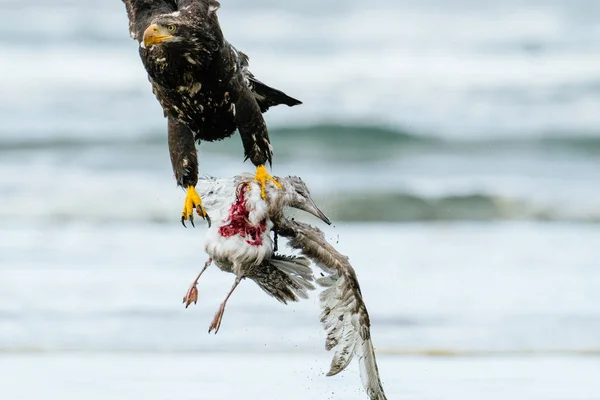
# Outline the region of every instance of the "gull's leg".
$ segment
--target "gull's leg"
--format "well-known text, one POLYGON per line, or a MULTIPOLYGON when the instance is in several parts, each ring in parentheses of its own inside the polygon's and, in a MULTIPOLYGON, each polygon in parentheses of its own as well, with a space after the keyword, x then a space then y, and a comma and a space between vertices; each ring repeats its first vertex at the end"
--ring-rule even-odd
POLYGON ((213 319, 213 320, 209 328, 209 334, 214 330, 216 335, 220 327, 222 320, 226 304, 229 298, 241 281, 241 277, 237 276, 233 286, 227 295, 225 299, 221 304, 213 319))
POLYGON ((274 247, 273 251, 276 252, 278 251, 278 234, 277 229, 273 229, 274 235, 274 247))
POLYGON ((198 293, 197 284, 199 279, 205 271, 212 263, 212 258, 209 258, 205 263, 203 268, 193 282, 183 299, 183 303, 186 304, 186 309, 192 302, 196 305, 198 297, 198 293))
POLYGON ((267 181, 273 182, 277 188, 281 188, 281 186, 269 173, 264 165, 260 165, 256 167, 256 172, 254 180, 259 182, 261 186, 261 195, 263 199, 266 199, 266 195, 265 188, 267 181))

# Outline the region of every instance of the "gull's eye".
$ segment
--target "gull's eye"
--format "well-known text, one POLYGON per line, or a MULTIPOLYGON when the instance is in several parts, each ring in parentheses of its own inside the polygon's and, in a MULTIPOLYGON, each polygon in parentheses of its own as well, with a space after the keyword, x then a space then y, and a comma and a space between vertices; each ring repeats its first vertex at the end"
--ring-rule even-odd
POLYGON ((174 33, 176 30, 176 26, 171 24, 167 26, 167 30, 172 33, 174 33))

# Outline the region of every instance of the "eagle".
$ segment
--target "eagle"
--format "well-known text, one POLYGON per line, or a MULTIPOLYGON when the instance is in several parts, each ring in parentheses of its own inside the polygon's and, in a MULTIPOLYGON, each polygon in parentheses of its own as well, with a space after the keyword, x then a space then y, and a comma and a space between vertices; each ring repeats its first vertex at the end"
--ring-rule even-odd
POLYGON ((265 185, 268 180, 280 187, 279 183, 270 175, 265 166, 267 162, 271 165, 273 153, 266 124, 262 114, 275 105, 284 104, 291 107, 302 102, 262 83, 249 70, 249 58, 225 40, 217 16, 220 3, 215 0, 123 0, 127 12, 131 37, 139 42, 139 53, 154 94, 158 100, 168 121, 168 143, 171 162, 177 185, 187 190, 181 220, 183 226, 188 219, 194 226, 193 210, 210 224, 210 219, 195 188, 198 181, 198 161, 195 143, 216 141, 231 137, 238 129, 243 143, 245 160, 249 159, 257 167, 254 179, 261 183, 263 198, 265 185))

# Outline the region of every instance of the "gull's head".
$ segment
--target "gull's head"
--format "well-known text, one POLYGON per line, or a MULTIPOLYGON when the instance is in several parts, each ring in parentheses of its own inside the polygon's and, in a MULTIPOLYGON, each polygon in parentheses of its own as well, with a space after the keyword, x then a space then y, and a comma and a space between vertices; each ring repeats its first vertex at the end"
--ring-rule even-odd
POLYGON ((279 195, 279 201, 282 206, 288 206, 305 211, 317 217, 330 226, 331 222, 328 218, 317 206, 311 196, 307 186, 301 178, 294 176, 289 176, 285 178, 276 178, 282 187, 281 189, 272 191, 279 195))

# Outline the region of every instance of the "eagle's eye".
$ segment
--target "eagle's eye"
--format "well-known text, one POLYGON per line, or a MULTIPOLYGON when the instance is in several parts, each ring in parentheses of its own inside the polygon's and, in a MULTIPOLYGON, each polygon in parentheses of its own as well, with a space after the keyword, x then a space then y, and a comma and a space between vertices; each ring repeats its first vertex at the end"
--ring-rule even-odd
POLYGON ((177 29, 175 25, 169 24, 171 25, 167 25, 167 30, 172 33, 174 33, 176 30, 177 29))

